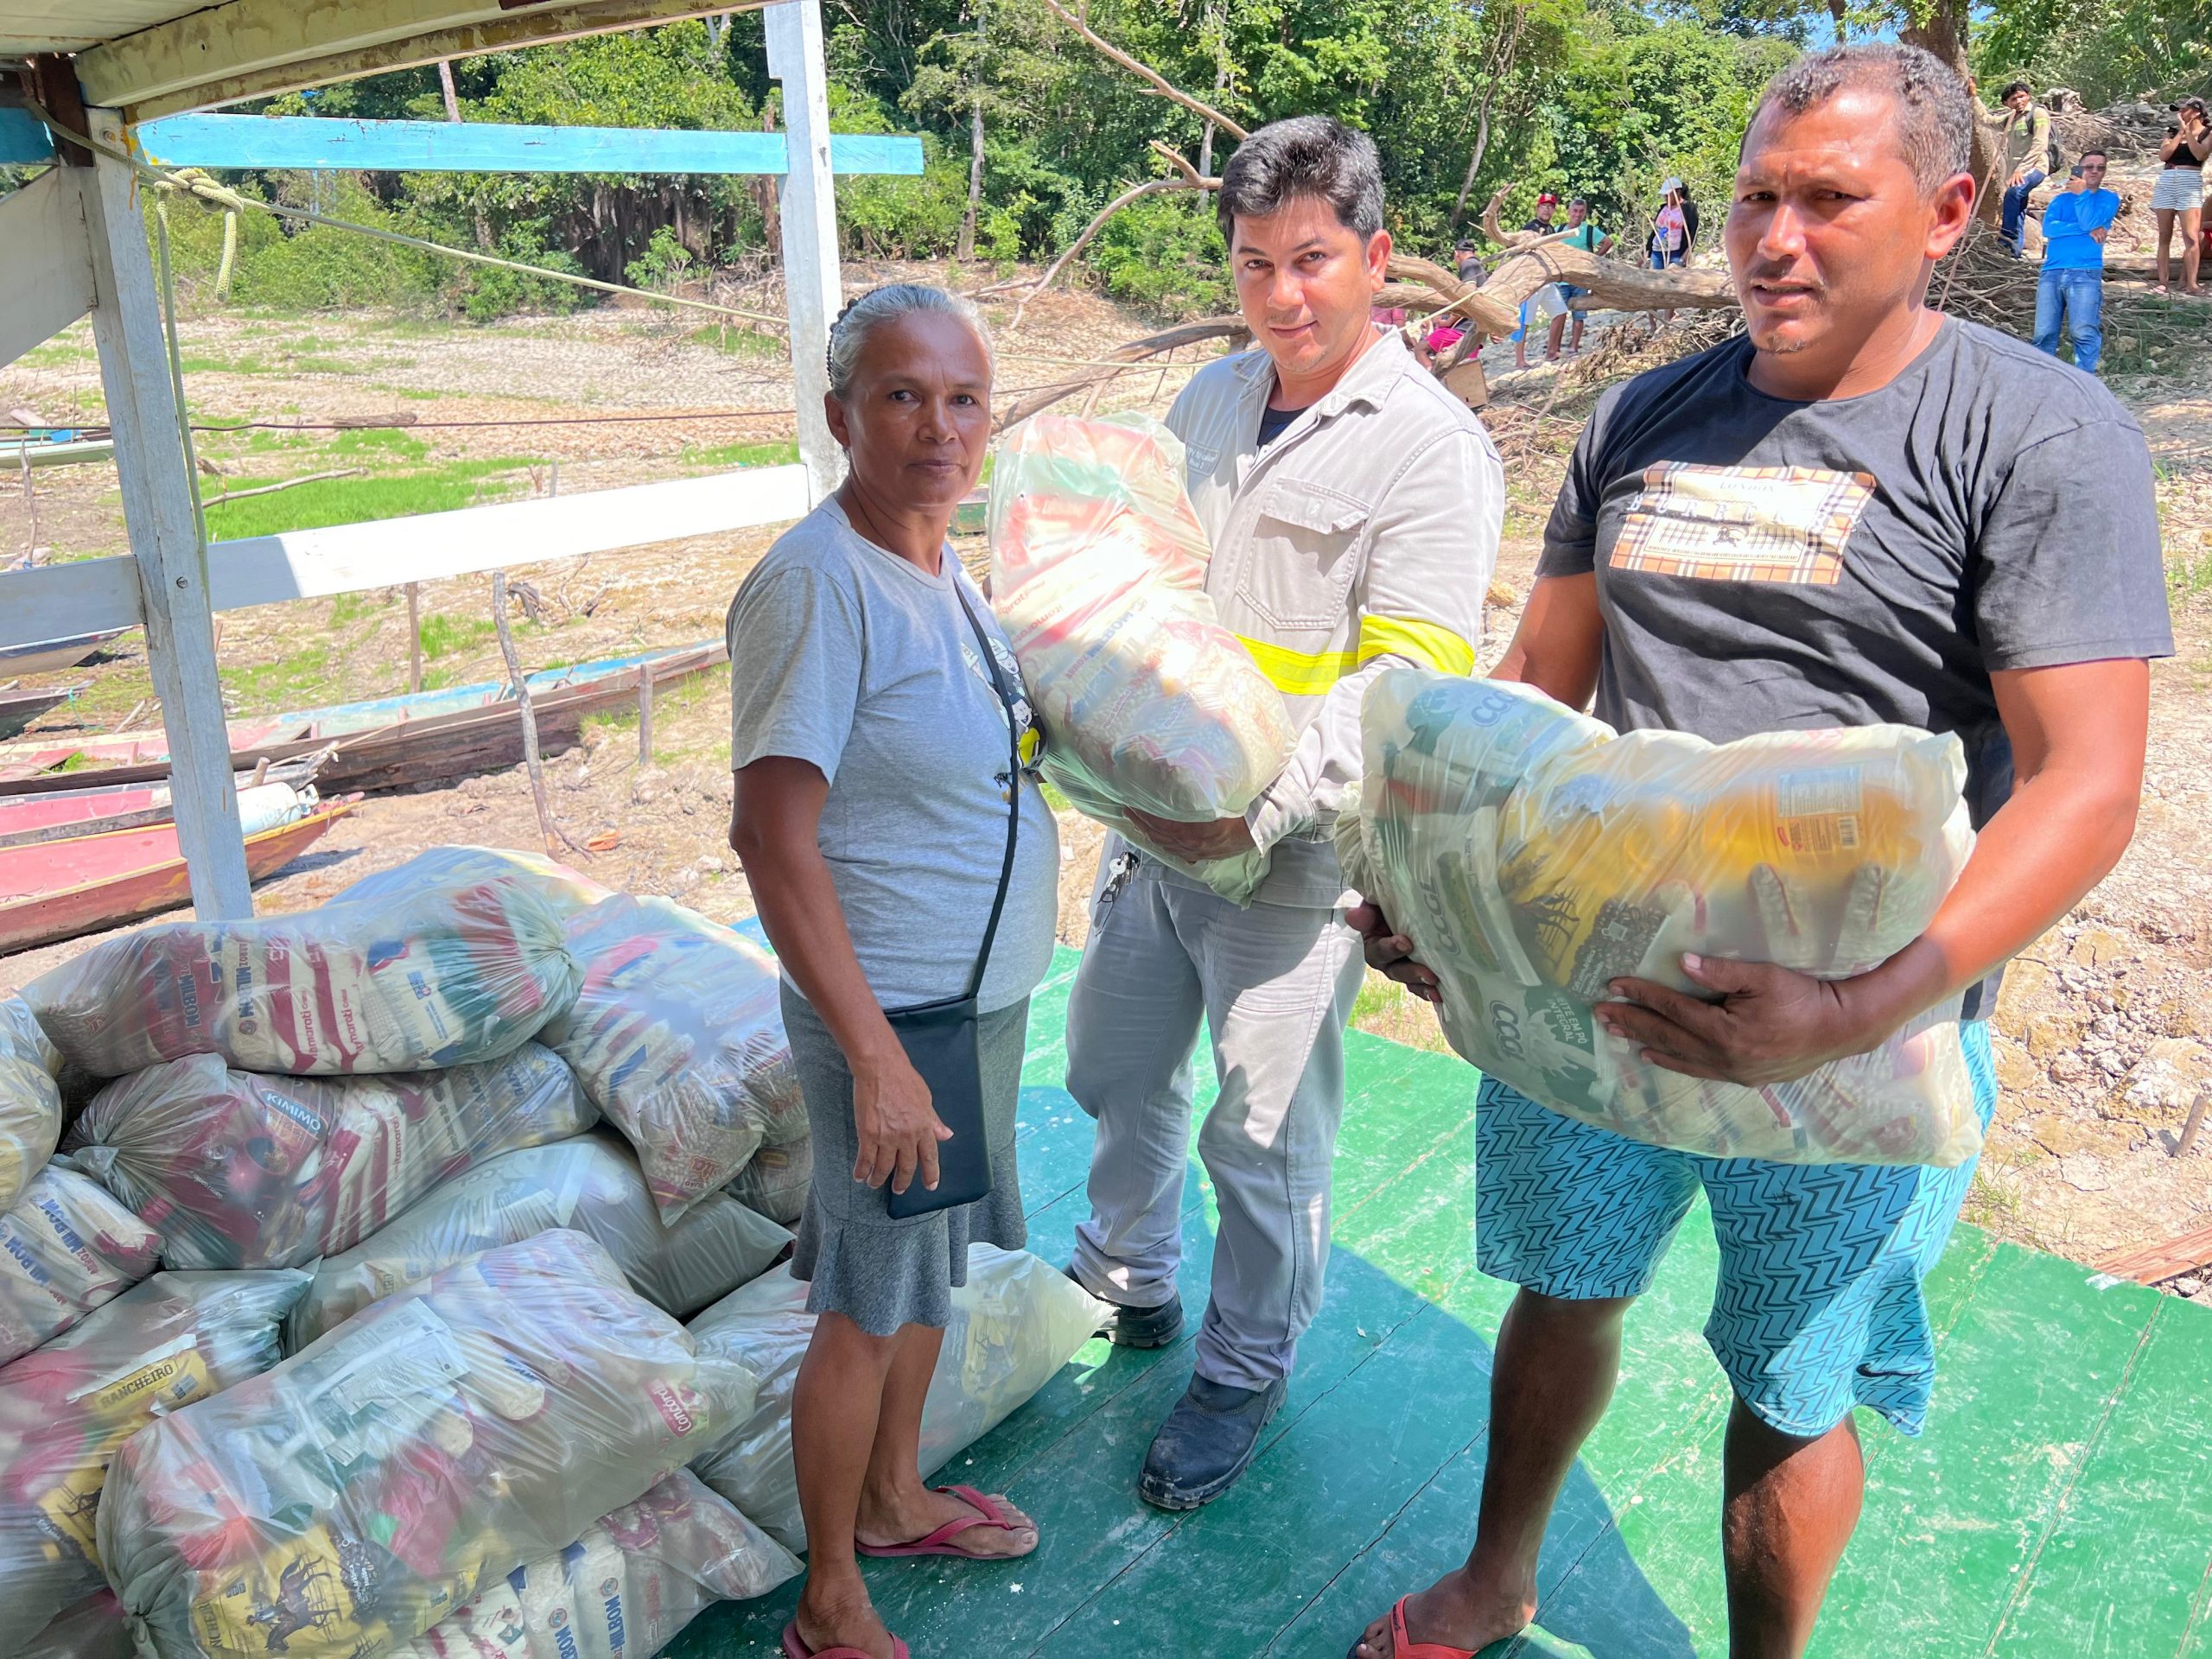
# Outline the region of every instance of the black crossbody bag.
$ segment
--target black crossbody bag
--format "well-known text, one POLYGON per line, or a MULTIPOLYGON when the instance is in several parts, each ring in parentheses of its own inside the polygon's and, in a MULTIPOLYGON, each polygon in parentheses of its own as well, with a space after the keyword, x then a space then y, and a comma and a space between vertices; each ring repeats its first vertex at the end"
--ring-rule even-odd
POLYGON ((985 1122, 980 1059, 978 997, 1014 867, 1022 779, 1016 695, 1007 687, 999 662, 955 572, 954 589, 975 637, 993 689, 1005 709, 1009 735, 1009 808, 1001 871, 982 941, 963 995, 886 1012, 886 1017, 915 1071, 928 1086, 937 1116, 954 1134, 938 1147, 940 1179, 935 1190, 926 1188, 918 1173, 904 1193, 887 1190, 887 1211, 893 1218, 905 1218, 978 1201, 992 1191, 990 1154, 985 1122))

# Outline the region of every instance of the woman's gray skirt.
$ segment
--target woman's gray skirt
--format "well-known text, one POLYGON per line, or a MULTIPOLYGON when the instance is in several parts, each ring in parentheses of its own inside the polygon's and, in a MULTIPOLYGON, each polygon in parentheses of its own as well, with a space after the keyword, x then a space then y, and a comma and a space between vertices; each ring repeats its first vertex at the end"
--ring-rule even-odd
POLYGON ((851 1178, 858 1147, 853 1113, 853 1080, 841 1049, 808 1003, 786 982, 781 989, 782 1011, 810 1125, 814 1173, 792 1258, 793 1275, 810 1283, 808 1310, 842 1313, 870 1335, 887 1338, 908 1323, 943 1328, 950 1319, 950 1289, 966 1284, 969 1245, 980 1242, 1014 1250, 1026 1244, 1027 1233, 1015 1160, 1015 1120, 1026 1039, 1027 1000, 981 1016, 978 1030, 984 1114, 993 1180, 991 1192, 972 1204, 902 1219, 888 1216, 886 1187, 872 1188, 851 1178))

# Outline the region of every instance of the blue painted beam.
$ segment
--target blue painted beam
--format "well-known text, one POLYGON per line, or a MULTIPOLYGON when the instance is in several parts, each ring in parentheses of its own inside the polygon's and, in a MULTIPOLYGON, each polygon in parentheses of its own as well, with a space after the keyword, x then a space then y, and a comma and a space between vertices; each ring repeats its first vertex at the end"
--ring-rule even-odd
MULTIPOLYGON (((786 140, 783 133, 581 127, 210 114, 190 114, 157 119, 133 130, 147 157, 164 166, 211 168, 265 168, 361 170, 699 175, 784 175, 787 170, 786 140)), ((919 138, 896 135, 838 135, 832 138, 832 168, 839 174, 919 175, 924 168, 919 138)))
POLYGON ((28 111, 11 107, 0 107, 0 164, 33 164, 52 161, 54 149, 43 124, 28 111))

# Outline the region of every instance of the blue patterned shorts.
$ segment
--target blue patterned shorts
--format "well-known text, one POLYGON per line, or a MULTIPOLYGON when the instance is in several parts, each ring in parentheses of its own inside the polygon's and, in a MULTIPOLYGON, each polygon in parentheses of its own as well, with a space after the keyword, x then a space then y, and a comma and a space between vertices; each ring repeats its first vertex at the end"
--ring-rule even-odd
MULTIPOLYGON (((1643 1293, 1701 1185, 1710 1204, 1719 1255, 1719 1284, 1705 1336, 1738 1395, 1761 1420, 1784 1434, 1812 1438, 1827 1431, 1860 1404, 1878 1411, 1908 1435, 1920 1433, 1934 1376, 1934 1343, 1920 1284, 1948 1243, 1976 1164, 1948 1169, 1708 1159, 1643 1144, 1558 1115, 1485 1077, 1477 1096, 1477 1261, 1483 1272, 1559 1300, 1631 1297, 1643 1293)), ((1986 1128, 1999 1093, 1986 1022, 1961 1027, 1977 1107, 1986 1128)))

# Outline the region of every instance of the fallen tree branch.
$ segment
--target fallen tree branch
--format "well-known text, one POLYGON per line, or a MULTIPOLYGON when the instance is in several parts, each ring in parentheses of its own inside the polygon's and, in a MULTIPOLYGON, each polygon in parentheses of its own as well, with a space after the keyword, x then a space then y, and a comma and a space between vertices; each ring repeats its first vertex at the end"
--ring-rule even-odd
POLYGON ((1103 55, 1147 82, 1158 95, 1164 96, 1224 130, 1240 142, 1249 137, 1247 130, 1173 85, 1155 71, 1100 36, 1055 0, 1043 0, 1048 10, 1103 55))
POLYGON ((994 431, 1001 431, 1079 391, 1103 385, 1149 359, 1178 347, 1221 338, 1239 346, 1249 340, 1249 329, 1241 315, 1189 322, 1128 342, 1109 353, 1107 363, 1067 382, 1034 390, 1014 404, 996 423, 994 431))
POLYGON ((318 472, 266 485, 239 490, 226 491, 207 498, 206 505, 212 506, 225 502, 275 493, 313 482, 363 474, 368 470, 365 467, 353 467, 318 472))
MULTIPOLYGON (((563 848, 588 858, 589 852, 556 822, 547 797, 533 702, 512 636, 507 615, 509 588, 504 569, 494 569, 492 579, 493 618, 499 645, 518 702, 526 770, 545 852, 558 858, 563 848)), ((651 674, 651 664, 641 665, 640 674, 651 674)))

